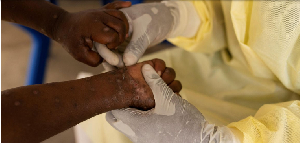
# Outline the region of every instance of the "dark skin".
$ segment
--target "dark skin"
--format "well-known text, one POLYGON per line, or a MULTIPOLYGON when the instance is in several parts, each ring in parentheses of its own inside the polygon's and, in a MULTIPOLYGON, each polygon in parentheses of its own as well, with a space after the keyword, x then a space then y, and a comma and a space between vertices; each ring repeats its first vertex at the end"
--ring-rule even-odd
MULTIPOLYGON (((144 110, 152 109, 155 105, 154 98, 151 90, 146 83, 141 72, 141 68, 143 64, 147 63, 153 66, 156 71, 162 72, 162 77, 177 94, 181 89, 181 85, 179 81, 174 81, 175 73, 173 69, 165 67, 165 63, 161 60, 155 59, 125 68, 118 69, 110 72, 93 76, 93 77, 70 81, 20 87, 2 91, 1 98, 1 119, 2 142, 40 142, 81 122, 94 116, 111 110, 132 107, 144 110)), ((110 49, 114 49, 124 41, 128 34, 128 23, 126 18, 122 12, 117 9, 131 6, 131 2, 115 2, 107 5, 100 9, 90 10, 74 13, 70 13, 44 0, 2 0, 2 20, 18 23, 34 29, 59 42, 75 59, 91 66, 98 66, 103 60, 97 52, 92 51, 93 41, 104 44, 110 49)))
POLYGON ((154 59, 155 60, 146 61, 135 65, 105 73, 82 79, 63 82, 58 82, 46 84, 27 86, 20 87, 2 91, 1 98, 1 136, 2 142, 40 142, 71 127, 96 115, 112 110, 131 107, 147 110, 153 108, 155 105, 154 97, 150 88, 145 81, 142 74, 141 69, 144 64, 149 64, 153 66, 157 72, 161 72, 162 79, 172 88, 174 92, 179 93, 182 87, 179 81, 174 80, 176 75, 173 69, 167 68, 162 60, 154 59))
POLYGON ((63 9, 44 0, 2 0, 2 20, 21 24, 34 29, 60 43, 67 51, 70 54, 77 60, 81 62, 94 67, 99 65, 103 60, 101 56, 96 52, 92 50, 93 45, 93 41, 106 45, 110 49, 114 49, 122 43, 128 35, 129 24, 124 14, 120 11, 118 9, 131 6, 130 2, 117 1, 106 5, 100 9, 89 10, 73 13, 69 13, 63 9))

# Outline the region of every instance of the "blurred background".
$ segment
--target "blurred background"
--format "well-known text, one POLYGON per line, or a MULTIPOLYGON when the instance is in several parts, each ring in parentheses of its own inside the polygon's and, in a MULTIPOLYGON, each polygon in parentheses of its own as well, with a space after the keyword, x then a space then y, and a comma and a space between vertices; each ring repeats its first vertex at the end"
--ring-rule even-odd
MULTIPOLYGON (((29 64, 32 45, 32 41, 30 35, 19 27, 10 23, 1 20, 1 80, 1 91, 4 90, 21 86, 25 86, 27 72, 29 64)), ((94 74, 98 74, 102 72, 104 67, 100 66, 96 68, 90 67, 73 59, 57 42, 51 41, 50 49, 45 72, 44 83, 54 82, 58 82, 76 79, 79 72, 89 72, 94 74)), ((59 6, 66 10, 70 12, 75 12, 84 10, 89 9, 96 9, 102 6, 100 0, 58 0, 57 2, 59 6)), ((74 134, 72 128, 71 128, 59 134, 44 141, 45 142, 60 142, 62 143, 66 142, 71 143, 75 142, 74 134)), ((172 45, 165 43, 161 44, 150 50, 151 51, 159 50, 163 48, 167 48, 172 45)), ((153 2, 159 0, 147 0, 143 2, 153 2)))

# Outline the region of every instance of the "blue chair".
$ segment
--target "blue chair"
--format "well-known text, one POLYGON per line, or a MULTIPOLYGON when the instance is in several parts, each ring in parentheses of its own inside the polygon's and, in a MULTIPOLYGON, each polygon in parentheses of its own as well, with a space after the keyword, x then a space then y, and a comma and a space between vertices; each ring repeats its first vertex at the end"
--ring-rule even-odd
MULTIPOLYGON (((30 34, 32 41, 32 47, 30 56, 29 65, 27 72, 26 81, 26 85, 41 84, 44 82, 44 78, 47 64, 47 60, 49 53, 51 41, 48 37, 44 35, 33 29, 29 28, 28 27, 16 24, 18 26, 30 34)), ((144 0, 130 0, 133 4, 137 4, 142 2, 144 0)), ((103 0, 103 5, 113 2, 115 0, 103 0)), ((57 1, 55 0, 47 0, 56 5, 57 5, 57 1)))
POLYGON ((29 63, 28 65, 29 65, 27 70, 26 85, 41 84, 43 83, 44 79, 47 61, 48 56, 50 47, 50 42, 51 40, 46 36, 33 29, 29 28, 25 26, 19 25, 20 29, 21 28, 30 34, 32 41, 32 46, 29 63))
MULTIPOLYGON (((48 55, 49 55, 50 43, 50 38, 42 34, 35 30, 28 27, 22 25, 16 24, 19 27, 25 31, 31 36, 32 42, 32 47, 30 56, 29 65, 27 71, 26 81, 25 85, 42 84, 44 80, 45 73, 48 55)), ((57 5, 57 1, 55 0, 47 0, 56 5, 57 5)))

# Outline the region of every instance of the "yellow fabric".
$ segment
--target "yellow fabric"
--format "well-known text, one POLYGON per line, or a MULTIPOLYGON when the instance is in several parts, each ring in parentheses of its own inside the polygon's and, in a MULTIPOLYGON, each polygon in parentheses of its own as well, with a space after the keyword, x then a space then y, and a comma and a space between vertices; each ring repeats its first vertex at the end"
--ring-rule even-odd
POLYGON ((183 48, 189 51, 199 51, 208 53, 212 53, 221 49, 225 47, 226 45, 224 26, 224 21, 220 4, 218 3, 206 1, 193 1, 193 3, 200 17, 201 23, 201 25, 195 37, 191 38, 179 37, 168 40, 175 44, 179 47, 183 48), (212 43, 210 42, 215 42, 217 41, 219 43, 212 43))
POLYGON ((258 142, 270 142, 274 143, 281 142, 300 142, 300 101, 292 101, 288 102, 276 104, 265 105, 259 109, 254 118, 251 116, 238 122, 235 122, 228 125, 229 127, 238 129, 242 132, 243 136, 243 142, 249 143, 258 142))
MULTIPOLYGON (((197 9, 200 18, 202 23, 196 36, 192 38, 184 38, 180 37, 171 39, 169 41, 188 51, 199 52, 208 52, 213 53, 217 50, 228 48, 232 56, 232 60, 229 62, 240 61, 238 63, 249 70, 254 76, 281 81, 287 88, 299 94, 300 94, 300 61, 299 57, 300 51, 300 1, 294 1, 222 1, 193 1, 194 5, 197 9), (228 45, 224 42, 228 39, 228 45), (226 29, 227 37, 224 36, 226 29)), ((234 65, 230 64, 235 67, 239 67, 234 65)))
POLYGON ((83 122, 79 124, 80 126, 85 132, 91 141, 92 142, 102 142, 115 143, 130 142, 130 140, 125 136, 110 126, 110 124, 106 121, 105 116, 105 114, 100 114, 83 122))
MULTIPOLYGON (((299 101, 294 100, 300 100, 300 1, 294 1, 194 1, 193 3, 196 8, 202 23, 196 36, 192 38, 187 38, 177 37, 169 40, 180 48, 163 51, 144 57, 141 61, 155 58, 159 58, 165 60, 167 66, 175 69, 177 75, 177 79, 181 81, 183 88, 181 95, 200 110, 209 122, 219 125, 228 125, 229 128, 235 129, 242 135, 241 142, 299 142, 300 134, 299 124, 300 120, 299 101)), ((111 127, 105 120, 104 113, 97 119, 93 118, 81 124, 86 132, 94 142, 127 142, 126 137, 111 127)))

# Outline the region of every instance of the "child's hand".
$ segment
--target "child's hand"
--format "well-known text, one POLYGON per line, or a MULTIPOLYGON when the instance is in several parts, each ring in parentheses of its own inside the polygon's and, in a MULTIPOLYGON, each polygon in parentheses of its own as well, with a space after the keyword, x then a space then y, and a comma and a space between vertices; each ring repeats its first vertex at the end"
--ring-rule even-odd
MULTIPOLYGON (((125 102, 125 104, 121 104, 122 108, 132 107, 133 108, 137 108, 141 110, 147 110, 152 109, 155 105, 154 95, 151 89, 145 80, 142 73, 142 69, 145 64, 151 65, 154 69, 160 76, 162 79, 172 91, 178 95, 182 88, 180 81, 176 80, 175 81, 176 73, 172 68, 167 67, 164 61, 160 59, 154 59, 142 62, 141 62, 134 65, 117 69, 116 67, 112 66, 106 62, 102 63, 105 69, 105 71, 111 71, 106 73, 116 74, 114 75, 122 74, 123 78, 114 77, 113 81, 111 81, 117 88, 111 91, 122 93, 121 98, 118 102, 125 102), (123 93, 122 90, 127 90, 123 93), (121 100, 128 100, 126 101, 119 101, 121 100)), ((111 79, 109 76, 107 79, 111 79)))
POLYGON ((142 110, 147 110, 151 109, 155 106, 154 93, 151 89, 148 83, 146 82, 142 72, 142 69, 145 64, 150 64, 162 79, 164 82, 174 93, 179 94, 182 88, 180 81, 176 80, 175 81, 176 75, 176 73, 173 68, 167 67, 164 61, 160 59, 153 59, 147 61, 141 62, 134 65, 130 66, 127 67, 127 71, 134 81, 131 83, 129 83, 129 85, 133 85, 135 89, 135 91, 134 95, 130 96, 132 100, 132 101, 129 107, 136 108, 142 110))
POLYGON ((57 42, 61 43, 64 48, 77 60, 86 64, 94 67, 99 65, 103 60, 98 53, 92 50, 93 46, 93 41, 106 45, 110 49, 114 49, 124 41, 126 37, 128 32, 129 26, 128 22, 124 14, 120 11, 118 9, 127 7, 131 6, 131 2, 118 1, 106 5, 100 9, 96 9, 78 12, 76 13, 67 13, 59 17, 56 24, 53 29, 53 34, 54 38, 57 42))

